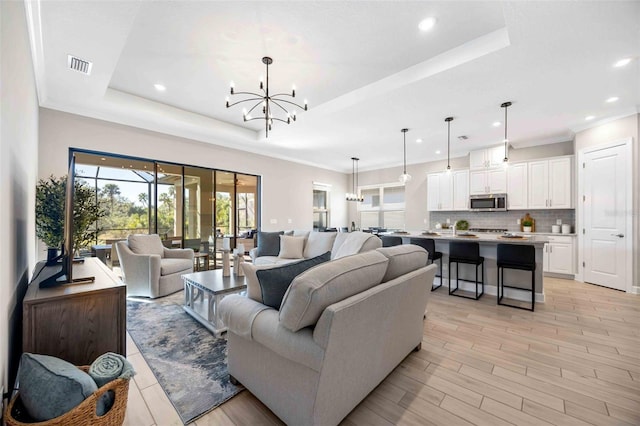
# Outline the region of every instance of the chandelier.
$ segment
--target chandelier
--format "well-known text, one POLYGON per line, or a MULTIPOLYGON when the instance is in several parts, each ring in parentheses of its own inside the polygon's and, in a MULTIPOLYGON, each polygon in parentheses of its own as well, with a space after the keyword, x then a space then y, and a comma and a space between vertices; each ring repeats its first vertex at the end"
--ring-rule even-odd
POLYGON ((508 148, 507 127, 507 108, 513 104, 510 102, 505 102, 501 104, 501 107, 504 108, 505 115, 504 124, 504 152, 505 152, 503 161, 505 164, 505 166, 508 161, 508 148))
POLYGON ((352 192, 346 194, 346 200, 349 201, 359 202, 363 202, 364 198, 358 195, 356 191, 358 184, 358 164, 359 158, 351 157, 352 163, 352 192))
POLYGON ((399 176, 399 181, 404 184, 412 179, 412 176, 407 173, 406 168, 406 133, 409 129, 405 128, 400 130, 403 134, 403 141, 404 139, 403 146, 404 157, 403 162, 403 172, 404 173, 399 176))
POLYGON ((273 59, 269 57, 263 57, 262 61, 266 66, 266 82, 260 79, 259 88, 263 93, 245 92, 235 92, 233 82, 231 82, 230 89, 230 95, 244 95, 248 97, 229 104, 229 96, 226 100, 226 107, 228 108, 244 102, 256 103, 249 109, 243 108, 243 117, 244 121, 265 120, 265 132, 267 137, 274 121, 279 121, 288 124, 292 121, 296 121, 296 109, 290 111, 287 107, 293 106, 304 110, 308 110, 307 100, 304 101, 304 106, 298 104, 285 98, 289 97, 293 99, 296 95, 295 86, 292 89, 291 93, 283 93, 271 94, 269 84, 269 65, 273 64, 273 59), (251 115, 260 105, 262 108, 261 114, 254 116, 251 115))

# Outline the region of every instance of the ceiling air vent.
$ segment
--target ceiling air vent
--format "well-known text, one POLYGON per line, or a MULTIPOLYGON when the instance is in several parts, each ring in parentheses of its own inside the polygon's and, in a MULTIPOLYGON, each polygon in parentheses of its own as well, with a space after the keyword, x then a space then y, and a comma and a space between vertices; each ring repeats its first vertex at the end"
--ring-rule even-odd
POLYGON ((92 62, 86 61, 72 55, 68 55, 68 67, 73 70, 80 72, 87 75, 90 75, 92 68, 92 62))
POLYGON ((464 135, 460 135, 462 136, 458 136, 458 138, 460 141, 464 141, 468 140, 468 136, 464 135))

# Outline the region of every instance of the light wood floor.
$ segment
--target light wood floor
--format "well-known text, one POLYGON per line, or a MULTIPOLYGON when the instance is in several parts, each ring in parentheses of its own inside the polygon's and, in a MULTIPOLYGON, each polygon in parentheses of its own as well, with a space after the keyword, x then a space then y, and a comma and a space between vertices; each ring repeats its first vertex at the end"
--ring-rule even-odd
MULTIPOLYGON (((546 304, 537 304, 535 313, 495 305, 495 297, 486 295, 478 302, 447 295, 445 286, 431 294, 425 326, 422 350, 411 354, 343 421, 344 425, 490 425, 640 425, 640 297, 608 289, 567 280, 545 278, 546 304)), ((125 424, 135 426, 181 424, 179 418, 131 339, 128 338, 128 356, 138 372, 130 386, 129 402, 125 424)), ((237 425, 282 424, 277 417, 246 390, 195 422, 196 426, 211 425, 237 425)), ((170 296, 179 304, 181 298, 170 296)))

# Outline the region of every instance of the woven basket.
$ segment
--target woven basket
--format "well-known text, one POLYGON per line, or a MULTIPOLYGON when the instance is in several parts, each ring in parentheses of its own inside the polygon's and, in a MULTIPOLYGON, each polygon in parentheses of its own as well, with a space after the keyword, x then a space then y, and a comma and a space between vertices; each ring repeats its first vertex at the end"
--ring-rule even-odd
MULTIPOLYGON (((123 424, 127 405, 129 383, 129 379, 117 379, 108 383, 101 387, 88 397, 81 403, 70 411, 56 418, 41 422, 35 422, 25 423, 14 418, 14 416, 20 417, 19 413, 25 411, 19 399, 19 392, 10 402, 5 411, 6 426, 120 426, 123 424), (114 403, 110 410, 102 416, 97 416, 96 411, 96 407, 99 397, 109 390, 114 391, 114 403)), ((88 372, 90 366, 82 366, 78 369, 88 372)))

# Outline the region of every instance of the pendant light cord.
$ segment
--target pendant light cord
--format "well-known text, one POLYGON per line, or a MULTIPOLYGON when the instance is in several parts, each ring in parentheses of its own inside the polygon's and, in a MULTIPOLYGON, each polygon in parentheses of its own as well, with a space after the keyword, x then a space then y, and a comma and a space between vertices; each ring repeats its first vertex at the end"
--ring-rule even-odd
POLYGON ((407 175, 406 170, 406 132, 407 131, 403 132, 404 142, 403 142, 404 160, 403 174, 407 175))

